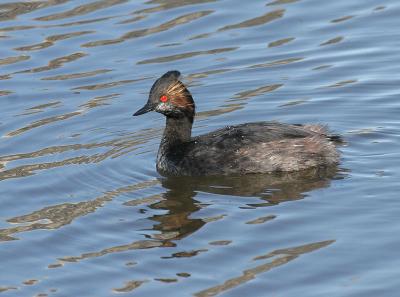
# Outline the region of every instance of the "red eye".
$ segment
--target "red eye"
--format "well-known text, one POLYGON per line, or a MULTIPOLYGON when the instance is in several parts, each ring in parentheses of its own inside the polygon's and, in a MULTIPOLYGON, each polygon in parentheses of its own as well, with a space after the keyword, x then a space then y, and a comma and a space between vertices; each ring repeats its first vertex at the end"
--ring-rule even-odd
POLYGON ((164 95, 160 97, 160 101, 164 103, 168 101, 168 97, 164 95))

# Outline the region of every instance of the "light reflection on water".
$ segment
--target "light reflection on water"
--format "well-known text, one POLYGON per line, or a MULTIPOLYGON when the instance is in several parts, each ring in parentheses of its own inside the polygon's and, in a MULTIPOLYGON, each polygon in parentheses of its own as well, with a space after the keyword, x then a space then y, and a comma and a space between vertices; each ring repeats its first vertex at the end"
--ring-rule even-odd
POLYGON ((185 0, 140 2, 124 0, 101 1, 48 0, 0 3, 0 37, 2 52, 0 59, 0 98, 1 102, 0 135, 0 293, 5 296, 109 296, 114 293, 175 296, 177 292, 185 296, 263 296, 267 294, 283 296, 344 296, 396 296, 398 289, 397 247, 398 189, 399 126, 398 81, 399 40, 397 30, 399 4, 392 0, 338 1, 323 4, 314 0, 250 1, 244 10, 242 1, 185 0), (222 126, 251 121, 274 120, 296 123, 321 122, 345 137, 340 167, 327 171, 285 175, 212 178, 161 178, 155 171, 154 161, 165 120, 153 113, 139 119, 130 117, 143 103, 155 78, 170 69, 179 69, 195 98, 198 110, 193 134, 205 133, 222 126))

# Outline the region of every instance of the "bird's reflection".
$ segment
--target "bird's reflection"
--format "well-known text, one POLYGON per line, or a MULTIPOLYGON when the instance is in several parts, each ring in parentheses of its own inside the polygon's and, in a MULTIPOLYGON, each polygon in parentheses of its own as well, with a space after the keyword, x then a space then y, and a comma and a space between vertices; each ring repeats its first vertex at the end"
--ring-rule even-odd
POLYGON ((317 189, 328 187, 332 179, 339 179, 344 176, 338 173, 338 167, 329 167, 331 168, 317 169, 293 173, 263 174, 240 176, 220 176, 198 177, 170 177, 160 179, 163 187, 167 190, 163 195, 164 199, 155 203, 150 205, 150 208, 167 210, 167 213, 160 215, 155 215, 149 218, 158 223, 153 226, 153 229, 159 231, 164 239, 180 239, 195 232, 205 225, 206 221, 199 218, 193 218, 192 214, 200 210, 202 206, 195 198, 198 192, 226 195, 246 197, 260 197, 260 203, 254 204, 248 204, 249 207, 256 207, 272 205, 287 201, 291 201, 304 198, 307 192, 317 189))
POLYGON ((159 231, 163 234, 168 235, 166 239, 180 239, 194 232, 202 227, 206 223, 201 219, 190 218, 191 214, 199 210, 200 208, 199 202, 193 199, 196 194, 193 188, 188 184, 181 183, 183 184, 173 186, 169 188, 165 185, 166 180, 162 181, 163 186, 167 188, 167 192, 162 195, 164 199, 151 205, 150 208, 168 210, 167 214, 155 215, 149 219, 159 222, 159 224, 154 225, 153 229, 159 231))

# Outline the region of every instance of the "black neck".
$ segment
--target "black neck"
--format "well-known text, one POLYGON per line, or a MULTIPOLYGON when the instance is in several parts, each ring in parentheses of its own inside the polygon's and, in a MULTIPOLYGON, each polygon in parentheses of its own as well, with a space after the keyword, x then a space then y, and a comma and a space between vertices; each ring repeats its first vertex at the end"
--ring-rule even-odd
POLYGON ((162 141, 162 144, 169 146, 178 145, 181 143, 189 141, 191 138, 191 134, 193 119, 193 117, 189 117, 183 116, 185 117, 174 118, 176 117, 166 117, 166 125, 162 141))

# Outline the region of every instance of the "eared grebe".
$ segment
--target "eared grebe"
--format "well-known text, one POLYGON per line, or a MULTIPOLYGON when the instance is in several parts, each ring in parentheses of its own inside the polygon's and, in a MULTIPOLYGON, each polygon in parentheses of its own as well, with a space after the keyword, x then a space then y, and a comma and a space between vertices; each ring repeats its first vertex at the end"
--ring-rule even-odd
POLYGON ((195 104, 189 91, 179 79, 180 71, 169 71, 155 81, 150 91, 149 98, 145 106, 136 112, 134 116, 140 115, 152 111, 160 112, 166 116, 166 125, 157 156, 157 169, 160 174, 168 176, 173 175, 223 175, 257 173, 289 172, 321 167, 322 168, 337 164, 340 158, 334 143, 339 137, 328 135, 326 129, 319 125, 294 125, 275 122, 263 122, 247 123, 234 126, 230 126, 199 136, 191 137, 192 126, 195 113, 195 104))

